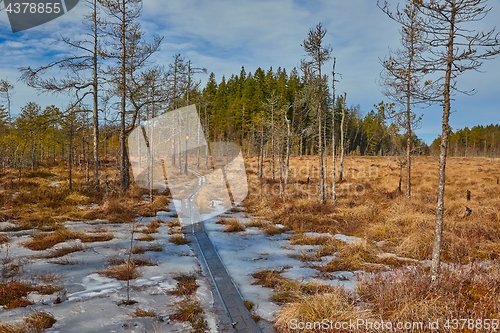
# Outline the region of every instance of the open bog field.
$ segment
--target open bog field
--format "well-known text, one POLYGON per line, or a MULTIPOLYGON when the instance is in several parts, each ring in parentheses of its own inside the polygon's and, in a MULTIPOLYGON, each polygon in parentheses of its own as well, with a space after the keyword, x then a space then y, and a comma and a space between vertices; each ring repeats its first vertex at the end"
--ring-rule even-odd
MULTIPOLYGON (((412 197, 409 201, 398 189, 400 171, 396 159, 391 157, 346 157, 343 180, 337 183, 337 203, 331 201, 330 165, 327 171, 328 201, 323 205, 318 203, 318 178, 317 157, 291 158, 288 183, 281 182, 285 196, 280 198, 279 162, 276 166, 274 181, 269 158, 265 161, 262 180, 257 177, 257 157, 245 158, 250 193, 241 206, 204 222, 207 233, 253 317, 264 332, 373 332, 377 331, 414 332, 471 332, 500 329, 500 273, 498 262, 500 251, 499 191, 500 161, 480 158, 448 158, 447 174, 442 280, 436 288, 431 288, 428 269, 434 229, 438 158, 418 157, 413 158, 412 197), (467 189, 472 195, 467 202, 467 189)), ((75 172, 74 189, 69 191, 65 167, 51 166, 24 173, 19 181, 17 172, 8 169, 0 178, 0 306, 0 332, 226 332, 218 325, 222 314, 213 306, 216 294, 210 285, 210 278, 200 265, 195 248, 181 225, 168 195, 157 195, 150 203, 147 193, 134 185, 125 197, 118 197, 118 184, 109 183, 97 191, 86 185, 84 173, 75 172)))
MULTIPOLYGON (((443 260, 443 277, 438 289, 431 289, 428 268, 431 255, 435 218, 438 160, 433 157, 415 157, 412 166, 412 198, 408 201, 403 194, 398 192, 399 168, 395 159, 390 157, 346 157, 343 182, 337 183, 337 203, 333 204, 330 197, 325 205, 318 204, 318 162, 316 157, 295 158, 291 159, 288 185, 284 185, 285 197, 280 199, 280 183, 278 169, 273 180, 269 162, 264 165, 264 179, 257 179, 257 158, 248 158, 251 192, 245 203, 249 213, 279 223, 292 232, 291 243, 320 245, 315 253, 303 253, 301 260, 312 264, 324 275, 333 275, 340 271, 355 272, 358 284, 352 293, 319 293, 315 295, 303 295, 284 306, 277 317, 276 328, 281 332, 295 332, 303 324, 329 319, 336 323, 359 319, 362 324, 378 323, 382 321, 427 323, 439 321, 439 331, 475 331, 478 327, 475 322, 469 326, 447 320, 470 318, 480 323, 484 319, 496 321, 500 307, 498 289, 500 285, 497 261, 500 253, 500 198, 499 194, 500 161, 480 158, 449 158, 447 166, 443 260), (471 191, 471 199, 467 202, 467 190, 471 191), (466 213, 466 207, 472 210, 471 214, 466 213)), ((432 331, 432 327, 415 325, 410 331, 432 331)), ((304 331, 339 331, 326 324, 321 329, 315 328, 304 331)), ((331 183, 329 162, 327 187, 330 194, 331 183)), ((373 331, 374 327, 361 325, 361 331, 373 331)), ((403 173, 403 192, 405 186, 403 173)))

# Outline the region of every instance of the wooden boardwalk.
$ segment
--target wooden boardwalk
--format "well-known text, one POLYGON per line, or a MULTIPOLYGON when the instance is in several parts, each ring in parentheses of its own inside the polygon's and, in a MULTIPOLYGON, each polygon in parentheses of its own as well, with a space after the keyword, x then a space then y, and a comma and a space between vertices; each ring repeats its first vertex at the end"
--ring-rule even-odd
POLYGON ((203 263, 208 271, 214 288, 216 290, 222 306, 229 320, 222 319, 219 328, 222 332, 255 333, 262 333, 262 331, 253 319, 249 311, 245 306, 241 295, 229 275, 208 235, 205 231, 203 226, 203 222, 199 222, 194 225, 192 231, 192 235, 199 247, 201 257, 200 259, 203 263))

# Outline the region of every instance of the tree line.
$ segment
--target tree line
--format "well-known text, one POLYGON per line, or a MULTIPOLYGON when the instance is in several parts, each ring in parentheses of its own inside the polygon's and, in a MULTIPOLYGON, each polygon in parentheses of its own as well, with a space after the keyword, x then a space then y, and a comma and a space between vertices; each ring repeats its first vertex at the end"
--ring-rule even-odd
MULTIPOLYGON (((486 126, 480 125, 470 128, 466 127, 450 133, 449 137, 450 155, 452 156, 465 157, 498 157, 500 153, 500 125, 496 124, 496 125, 491 124, 486 126)), ((434 140, 430 146, 430 151, 435 154, 439 151, 439 141, 440 137, 434 140)))

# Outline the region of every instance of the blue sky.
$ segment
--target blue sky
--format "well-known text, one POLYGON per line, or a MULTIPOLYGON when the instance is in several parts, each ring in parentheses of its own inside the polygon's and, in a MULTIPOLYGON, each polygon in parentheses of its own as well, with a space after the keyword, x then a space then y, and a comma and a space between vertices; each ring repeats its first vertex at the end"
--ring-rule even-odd
MULTIPOLYGON (((264 69, 283 67, 289 71, 294 67, 298 67, 305 54, 300 45, 310 30, 320 21, 328 31, 324 42, 333 48, 333 54, 337 59, 336 71, 342 75, 336 87, 338 93, 347 92, 347 101, 349 105, 359 104, 363 113, 369 112, 376 103, 386 99, 377 83, 381 68, 380 59, 388 54, 389 48, 395 49, 399 47, 398 25, 390 20, 377 8, 375 0, 317 0, 313 1, 297 0, 144 0, 144 11, 140 20, 147 37, 155 35, 164 36, 161 49, 153 58, 157 63, 167 65, 171 62, 173 55, 179 53, 198 67, 205 67, 210 72, 214 72, 217 80, 240 72, 243 65, 248 73, 260 67, 264 69)), ((35 101, 44 107, 53 104, 63 109, 70 99, 65 96, 40 95, 17 80, 19 76, 18 68, 25 66, 36 67, 50 62, 67 53, 68 49, 56 41, 61 36, 76 37, 82 36, 84 15, 87 11, 86 4, 82 1, 67 14, 46 24, 15 34, 10 29, 6 12, 0 12, 0 45, 3 55, 0 59, 0 78, 7 79, 16 85, 12 106, 14 115, 28 102, 35 101)), ((459 87, 465 90, 475 88, 478 92, 473 96, 457 95, 452 107, 451 126, 457 128, 482 124, 500 123, 500 58, 485 62, 481 69, 482 73, 467 73, 459 78, 459 87)), ((441 107, 437 105, 429 108, 415 111, 424 115, 423 122, 417 134, 429 143, 441 132, 441 107)), ((500 21, 500 0, 491 0, 487 3, 493 7, 487 18, 473 27, 485 30, 492 28, 500 21)), ((198 79, 206 83, 207 76, 200 73, 198 79)), ((324 67, 324 72, 331 72, 331 62, 324 67)))

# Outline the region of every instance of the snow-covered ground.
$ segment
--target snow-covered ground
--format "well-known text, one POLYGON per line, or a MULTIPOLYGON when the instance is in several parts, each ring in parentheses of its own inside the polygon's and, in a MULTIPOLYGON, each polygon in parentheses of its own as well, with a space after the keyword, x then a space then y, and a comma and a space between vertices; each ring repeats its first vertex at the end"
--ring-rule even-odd
MULTIPOLYGON (((101 220, 80 222, 67 222, 66 227, 71 230, 100 231, 104 229, 115 234, 111 241, 81 244, 83 250, 69 254, 57 259, 39 258, 55 249, 33 252, 20 244, 29 239, 32 231, 5 232, 11 239, 9 246, 0 250, 0 259, 8 257, 17 262, 22 262, 22 276, 26 277, 53 274, 62 282, 65 291, 51 295, 30 294, 29 299, 35 303, 27 307, 0 311, 0 321, 14 323, 35 310, 49 312, 58 320, 47 332, 191 332, 191 324, 169 320, 169 316, 176 311, 175 305, 182 299, 167 293, 176 288, 177 282, 173 278, 181 273, 195 273, 199 286, 196 296, 205 312, 204 316, 208 323, 210 332, 217 332, 217 317, 210 280, 202 274, 201 266, 192 247, 196 244, 176 245, 169 242, 169 227, 164 223, 153 236, 157 239, 151 243, 163 245, 163 251, 135 254, 134 258, 149 258, 157 265, 142 267, 143 276, 131 281, 130 298, 138 302, 133 305, 119 305, 126 297, 126 281, 121 281, 98 274, 99 270, 107 267, 109 258, 125 259, 128 255, 131 233, 130 224, 124 223, 111 224, 101 220), (155 311, 156 318, 141 318, 133 316, 136 308, 155 311), (62 302, 54 304, 58 296, 62 302)), ((249 227, 243 232, 229 233, 221 232, 224 226, 216 223, 220 218, 216 217, 204 221, 205 228, 229 273, 245 300, 255 303, 255 313, 270 323, 279 307, 271 301, 272 289, 253 284, 252 274, 262 270, 270 269, 282 271, 282 277, 303 282, 312 281, 334 285, 340 285, 352 290, 355 286, 355 275, 349 272, 337 272, 328 279, 311 265, 296 259, 299 254, 316 252, 320 246, 306 245, 290 245, 290 232, 271 236, 264 234, 259 228, 249 227)), ((158 218, 165 222, 176 220, 173 213, 159 212, 156 218, 139 218, 136 224, 145 225, 152 219, 158 218)), ((247 224, 252 220, 240 212, 225 214, 238 219, 243 224, 247 224)), ((79 239, 57 244, 55 248, 67 247, 80 244, 79 239)), ((360 240, 341 235, 329 235, 345 242, 355 242, 360 240)), ((151 242, 135 241, 134 245, 149 246, 151 242)), ((8 227, 9 223, 2 223, 0 229, 8 227)), ((265 329, 271 331, 270 325, 264 325, 265 329)))

